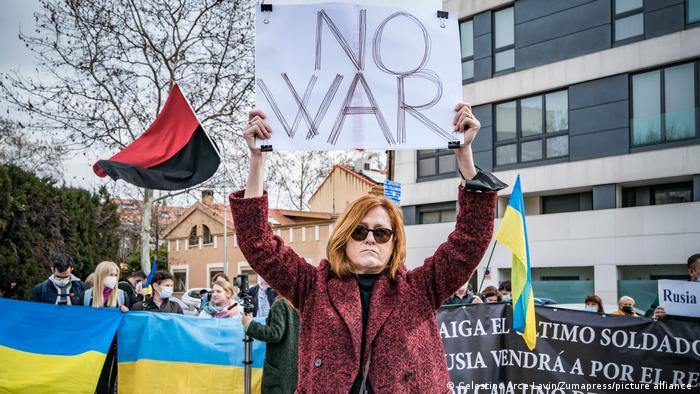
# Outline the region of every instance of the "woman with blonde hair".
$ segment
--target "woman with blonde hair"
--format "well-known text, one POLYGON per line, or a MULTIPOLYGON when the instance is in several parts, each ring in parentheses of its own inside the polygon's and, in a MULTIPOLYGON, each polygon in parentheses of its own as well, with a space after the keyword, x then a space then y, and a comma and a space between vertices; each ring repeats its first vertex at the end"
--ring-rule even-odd
POLYGON ((423 265, 409 271, 405 266, 406 242, 401 211, 393 202, 380 196, 366 195, 352 202, 338 220, 327 246, 327 257, 317 267, 310 264, 274 234, 268 222, 268 202, 263 186, 266 153, 256 147, 256 138, 263 140, 270 138, 272 129, 261 110, 249 112, 248 127, 243 134, 250 151, 249 173, 246 189, 232 194, 230 200, 239 246, 251 267, 300 311, 298 386, 299 393, 393 393, 445 391, 450 380, 443 346, 439 334, 436 311, 446 299, 471 277, 491 240, 494 223, 497 191, 507 186, 492 175, 475 168, 471 146, 481 125, 467 103, 460 103, 455 107, 454 130, 463 134, 464 143, 453 150, 462 179, 457 190, 458 211, 454 230, 423 265))
POLYGON ((97 308, 106 307, 119 307, 124 313, 129 310, 125 303, 125 294, 122 290, 117 288, 118 281, 120 273, 120 269, 116 263, 109 261, 104 261, 97 265, 93 274, 91 274, 93 282, 91 289, 86 290, 84 297, 84 305, 97 308), (92 296, 95 294, 99 296, 92 296))
MULTIPOLYGON (((101 308, 105 307, 110 308, 120 308, 123 313, 129 310, 125 304, 125 292, 117 287, 120 271, 119 267, 116 263, 109 261, 103 261, 96 266, 95 271, 89 276, 92 276, 92 287, 85 292, 83 305, 87 307, 101 308)), ((100 393, 107 392, 111 393, 115 392, 117 372, 116 351, 117 341, 115 336, 106 356, 104 365, 97 383, 96 393, 100 393)))
POLYGON ((212 287, 210 299, 204 306, 200 312, 199 317, 208 318, 227 318, 240 316, 241 308, 235 300, 235 291, 233 285, 229 282, 222 278, 218 278, 214 283, 212 287))

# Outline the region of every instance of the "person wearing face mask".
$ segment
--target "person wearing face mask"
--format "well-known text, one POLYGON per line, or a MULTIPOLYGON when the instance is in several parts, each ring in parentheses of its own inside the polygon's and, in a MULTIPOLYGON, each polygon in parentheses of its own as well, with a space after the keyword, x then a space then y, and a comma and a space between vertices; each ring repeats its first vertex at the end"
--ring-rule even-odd
POLYGON ((586 311, 600 314, 604 314, 604 312, 602 300, 599 296, 595 295, 590 295, 585 298, 584 304, 585 302, 585 309, 586 311))
POLYGON ((498 292, 501 296, 501 300, 504 302, 510 302, 512 299, 511 282, 509 281, 504 281, 502 282, 501 282, 498 288, 498 292))
MULTIPOLYGON (((123 313, 129 310, 125 304, 126 295, 122 290, 117 288, 119 273, 119 267, 114 262, 108 261, 104 261, 97 265, 93 274, 93 287, 85 291, 84 300, 84 305, 96 308, 120 308, 123 313)), ((115 393, 117 373, 116 346, 116 334, 106 355, 105 361, 99 377, 95 393, 115 393)))
POLYGON ((479 297, 474 295, 471 285, 467 282, 462 285, 454 294, 447 299, 443 305, 460 305, 478 303, 482 300, 476 301, 474 299, 479 297))
POLYGON ((262 277, 258 275, 258 284, 250 288, 250 294, 251 294, 254 307, 253 314, 254 317, 262 317, 266 318, 269 314, 270 308, 277 295, 276 293, 262 277))
POLYGON ((234 292, 234 288, 232 284, 222 278, 220 278, 212 285, 211 298, 204 306, 197 317, 210 318, 221 318, 240 317, 241 313, 241 308, 235 300, 234 292))
POLYGON ((158 271, 153 274, 151 285, 153 289, 152 296, 146 296, 143 302, 138 302, 132 306, 132 310, 143 310, 151 312, 158 312, 183 314, 183 311, 179 304, 168 299, 173 296, 172 295, 174 287, 174 279, 171 273, 166 271, 158 271))
POLYGON ((97 308, 104 307, 119 307, 124 313, 130 309, 126 306, 126 296, 123 290, 117 288, 119 273, 119 268, 116 263, 109 261, 104 261, 97 265, 94 273, 93 284, 92 288, 86 290, 84 296, 84 305, 97 308))
POLYGON ((77 277, 72 274, 73 268, 73 260, 70 255, 63 253, 59 253, 52 259, 52 275, 45 281, 33 287, 31 294, 30 301, 61 305, 83 305, 83 301, 84 293, 89 287, 77 277))
POLYGON ((142 284, 145 280, 146 276, 144 272, 139 270, 140 271, 133 272, 127 279, 119 281, 118 288, 125 292, 126 300, 126 305, 130 307, 138 302, 143 302, 142 288, 142 284))
MULTIPOLYGON (((646 312, 644 317, 650 317, 656 320, 662 319, 667 320, 682 321, 691 323, 700 324, 700 318, 685 316, 678 316, 666 314, 665 308, 659 304, 658 294, 657 297, 646 312)), ((687 262, 687 267, 689 276, 688 280, 692 282, 700 282, 700 253, 696 253, 688 257, 687 262)))
POLYGON ((615 311, 609 314, 616 315, 636 317, 641 317, 635 310, 634 306, 636 301, 631 297, 627 296, 622 296, 618 302, 618 310, 615 311))

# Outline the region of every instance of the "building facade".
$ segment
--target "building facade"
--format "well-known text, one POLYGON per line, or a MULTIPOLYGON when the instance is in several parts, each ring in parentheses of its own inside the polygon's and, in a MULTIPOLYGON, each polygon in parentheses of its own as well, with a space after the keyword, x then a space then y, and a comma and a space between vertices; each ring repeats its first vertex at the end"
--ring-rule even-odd
MULTIPOLYGON (((520 173, 525 200, 535 296, 555 299, 561 303, 582 303, 587 294, 599 294, 606 304, 615 304, 619 296, 629 295, 637 299, 637 308, 646 309, 656 293, 656 280, 666 278, 687 279, 686 258, 700 249, 700 118, 698 112, 700 81, 700 0, 483 0, 467 1, 445 0, 444 9, 459 15, 464 100, 470 103, 483 126, 473 145, 476 163, 512 186, 520 173)), ((394 166, 395 180, 402 183, 402 207, 407 225, 409 267, 420 265, 453 230, 459 177, 451 150, 397 151, 394 166)), ((510 279, 511 256, 507 248, 496 246, 487 272, 490 249, 484 257, 472 282, 477 287, 485 277, 485 286, 510 279)), ((499 195, 497 228, 512 189, 508 188, 499 195)))
MULTIPOLYGON (((230 210, 222 204, 215 203, 213 192, 204 191, 201 201, 195 203, 164 231, 163 237, 167 240, 169 269, 175 278, 175 293, 180 294, 189 289, 204 287, 211 288, 211 279, 215 274, 226 270, 229 278, 242 273, 248 273, 252 284, 257 283, 257 277, 247 262, 238 245, 230 210), (227 229, 227 247, 224 248, 224 217, 228 218, 227 229), (223 256, 227 249, 226 260, 223 256)), ((275 209, 268 209, 268 220, 274 232, 284 240, 285 244, 313 265, 318 265, 326 255, 326 247, 335 222, 350 201, 367 193, 382 194, 383 175, 379 172, 364 168, 364 163, 357 163, 354 169, 344 165, 337 165, 318 187, 308 203, 313 211, 302 211, 275 209)))

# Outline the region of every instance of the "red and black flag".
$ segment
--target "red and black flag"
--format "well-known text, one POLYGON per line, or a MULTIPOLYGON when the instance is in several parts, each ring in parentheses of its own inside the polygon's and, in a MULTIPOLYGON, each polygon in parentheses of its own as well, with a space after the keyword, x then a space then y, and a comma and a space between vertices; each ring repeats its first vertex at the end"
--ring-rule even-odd
POLYGON ((136 186, 162 190, 178 190, 194 186, 207 180, 217 171, 220 161, 216 148, 208 137, 188 102, 176 83, 170 93, 160 113, 145 133, 108 160, 101 160, 94 164, 93 169, 96 174, 101 177, 108 175, 114 180, 122 179, 136 186))

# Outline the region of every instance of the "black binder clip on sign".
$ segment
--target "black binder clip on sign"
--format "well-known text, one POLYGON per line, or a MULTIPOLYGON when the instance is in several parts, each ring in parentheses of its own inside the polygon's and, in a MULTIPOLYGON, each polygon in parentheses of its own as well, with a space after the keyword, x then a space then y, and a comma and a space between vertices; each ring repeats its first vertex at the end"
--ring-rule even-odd
POLYGON ((261 12, 266 13, 265 15, 265 19, 263 21, 264 24, 269 24, 269 13, 273 12, 272 11, 272 4, 261 4, 261 12))
POLYGON ((442 11, 438 10, 437 12, 437 16, 440 20, 440 26, 441 28, 445 28, 446 27, 445 20, 448 19, 449 19, 449 13, 446 11, 442 11))

